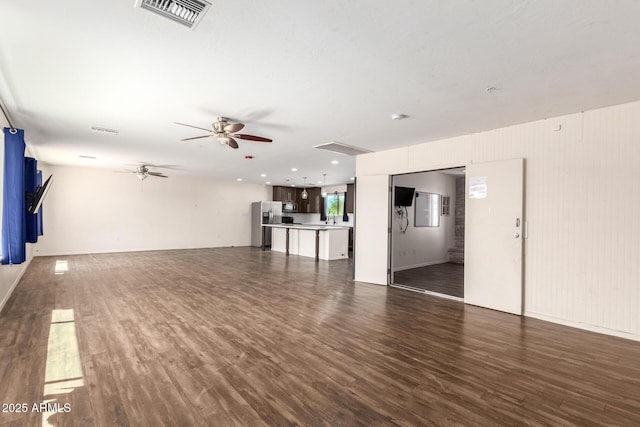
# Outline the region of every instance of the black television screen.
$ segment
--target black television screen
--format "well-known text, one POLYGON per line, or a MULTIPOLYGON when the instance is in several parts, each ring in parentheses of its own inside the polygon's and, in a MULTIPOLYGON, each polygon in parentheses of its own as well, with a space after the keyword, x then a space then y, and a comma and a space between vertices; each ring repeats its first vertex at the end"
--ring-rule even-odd
POLYGON ((50 175, 48 179, 42 185, 37 187, 32 197, 27 211, 31 214, 36 214, 40 208, 45 197, 51 185, 52 175, 50 175))
POLYGON ((412 206, 414 196, 415 188, 412 188, 396 186, 395 191, 394 206, 412 206))

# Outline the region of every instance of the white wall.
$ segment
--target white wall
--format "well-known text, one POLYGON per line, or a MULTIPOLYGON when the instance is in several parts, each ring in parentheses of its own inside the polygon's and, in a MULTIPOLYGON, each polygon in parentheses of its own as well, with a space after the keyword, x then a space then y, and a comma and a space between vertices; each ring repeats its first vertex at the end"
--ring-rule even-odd
MULTIPOLYGON (((414 227, 415 200, 411 207, 407 207, 409 224, 405 233, 401 232, 400 225, 404 226, 406 222, 402 224, 397 215, 393 214, 392 225, 392 262, 393 270, 396 271, 441 263, 448 261, 448 250, 454 246, 455 230, 454 226, 455 215, 440 216, 440 227, 414 227)), ((451 197, 451 212, 455 212, 455 177, 441 172, 426 172, 395 176, 393 182, 394 186, 412 187, 418 191, 438 194, 451 197)))
MULTIPOLYGON (((8 300, 13 290, 19 281, 27 267, 33 256, 33 248, 38 244, 28 244, 26 250, 27 258, 25 263, 17 265, 0 265, 0 312, 8 300)), ((4 131, 0 137, 1 142, 0 147, 0 228, 3 226, 1 220, 3 204, 4 178, 4 131)), ((0 115, 0 128, 8 127, 8 124, 5 120, 4 116, 0 115)))
POLYGON ((355 222, 356 226, 355 247, 354 253, 355 275, 355 281, 384 285, 388 283, 387 274, 388 264, 387 259, 389 235, 387 229, 389 222, 389 176, 384 174, 378 175, 364 175, 358 179, 357 186, 356 209, 357 217, 355 222))
MULTIPOLYGON (((525 315, 640 340, 640 199, 640 101, 611 107, 393 150, 358 156, 356 166, 358 182, 367 177, 446 168, 466 164, 521 157, 525 159, 525 216, 528 226, 528 237, 525 241, 525 315)), ((367 277, 377 283, 384 280, 384 274, 376 267, 386 262, 386 251, 370 251, 364 254, 356 252, 356 277, 367 277), (363 255, 368 258, 367 262, 357 259, 363 255)), ((383 217, 376 215, 364 221, 365 213, 359 209, 356 237, 378 234, 388 226, 383 217)), ((368 198, 367 193, 378 194, 386 184, 382 178, 358 190, 358 198, 368 198)), ((386 245, 386 239, 380 237, 378 245, 386 245)), ((388 209, 388 203, 379 209, 388 209)))
POLYGON ((270 187, 199 177, 191 177, 168 173, 168 179, 150 177, 143 181, 138 180, 134 174, 116 173, 107 170, 60 166, 43 167, 44 175, 54 174, 53 184, 44 202, 44 234, 39 242, 36 255, 47 255, 212 247, 249 246, 251 235, 251 202, 270 199, 270 187))

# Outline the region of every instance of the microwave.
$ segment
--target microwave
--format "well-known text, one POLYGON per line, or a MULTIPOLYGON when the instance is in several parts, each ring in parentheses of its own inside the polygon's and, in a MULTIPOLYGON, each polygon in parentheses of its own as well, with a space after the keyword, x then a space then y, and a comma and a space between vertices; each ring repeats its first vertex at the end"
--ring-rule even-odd
POLYGON ((283 202, 283 209, 282 207, 283 212, 297 212, 297 204, 292 202, 283 202))

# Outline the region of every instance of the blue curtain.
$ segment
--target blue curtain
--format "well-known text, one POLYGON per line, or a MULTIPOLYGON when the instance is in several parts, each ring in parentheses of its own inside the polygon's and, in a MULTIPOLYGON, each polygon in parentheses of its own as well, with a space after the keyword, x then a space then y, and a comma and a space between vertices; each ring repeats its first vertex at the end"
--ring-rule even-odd
MULTIPOLYGON (((25 191, 28 196, 34 195, 37 188, 37 163, 36 159, 29 157, 24 157, 25 178, 24 176, 25 184, 25 191)), ((38 239, 38 232, 37 227, 38 221, 37 214, 30 214, 27 210, 32 200, 32 197, 24 197, 26 225, 26 241, 30 243, 36 243, 38 239)))
MULTIPOLYGON (((37 219, 36 230, 37 228, 37 235, 42 237, 43 233, 43 209, 42 205, 41 205, 36 215, 37 219)), ((42 185, 42 171, 37 171, 36 182, 38 188, 42 185)))
POLYGON ((2 248, 1 264, 20 264, 26 260, 26 248, 25 187, 25 172, 24 155, 25 147, 23 130, 18 129, 16 133, 12 134, 9 128, 4 128, 4 178, 1 244, 2 248))

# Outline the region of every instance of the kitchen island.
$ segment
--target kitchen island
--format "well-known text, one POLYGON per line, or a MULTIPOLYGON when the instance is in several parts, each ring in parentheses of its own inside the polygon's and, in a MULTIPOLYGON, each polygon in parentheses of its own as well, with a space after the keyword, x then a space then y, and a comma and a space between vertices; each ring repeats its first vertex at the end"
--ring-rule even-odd
POLYGON ((315 257, 315 259, 332 260, 348 258, 348 239, 349 227, 345 226, 308 224, 262 224, 264 233, 268 226, 272 231, 271 250, 276 251, 283 252, 287 254, 311 257, 315 257))

